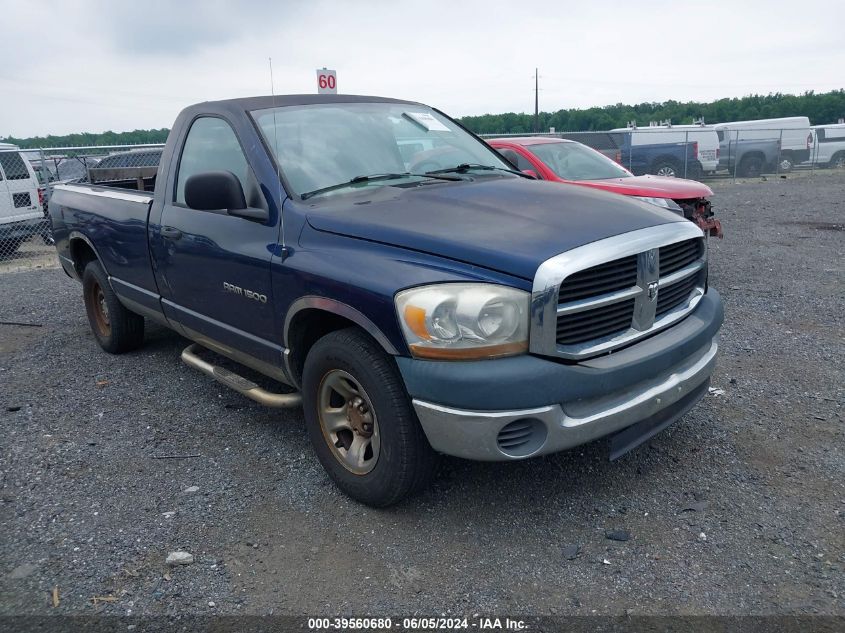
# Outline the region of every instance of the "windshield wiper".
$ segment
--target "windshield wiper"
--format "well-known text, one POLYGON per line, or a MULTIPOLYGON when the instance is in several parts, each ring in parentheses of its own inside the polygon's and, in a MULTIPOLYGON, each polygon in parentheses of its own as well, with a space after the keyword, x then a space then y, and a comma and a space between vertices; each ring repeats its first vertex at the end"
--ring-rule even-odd
POLYGON ((470 170, 489 170, 502 171, 515 174, 526 178, 533 179, 533 177, 520 171, 511 169, 488 165, 465 163, 463 163, 455 166, 426 172, 427 175, 449 173, 451 172, 464 173, 470 170))
POLYGON ((402 173, 387 173, 357 176, 347 181, 321 188, 301 194, 301 198, 305 200, 320 194, 364 183, 385 180, 389 180, 410 177, 417 177, 428 178, 451 181, 460 181, 464 179, 456 176, 439 175, 435 173, 417 173, 406 172, 402 173))

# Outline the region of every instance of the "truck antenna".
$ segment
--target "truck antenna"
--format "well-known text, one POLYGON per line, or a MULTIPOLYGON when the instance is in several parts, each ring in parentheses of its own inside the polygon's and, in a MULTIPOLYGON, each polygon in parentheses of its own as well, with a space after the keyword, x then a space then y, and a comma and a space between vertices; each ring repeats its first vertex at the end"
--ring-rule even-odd
POLYGON ((278 131, 276 119, 276 103, 272 62, 272 57, 268 57, 269 65, 272 104, 273 110, 274 146, 274 158, 276 166, 278 190, 278 200, 280 219, 281 245, 281 254, 282 262, 287 256, 287 249, 285 243, 286 236, 284 226, 282 186, 279 159, 278 136, 278 131))

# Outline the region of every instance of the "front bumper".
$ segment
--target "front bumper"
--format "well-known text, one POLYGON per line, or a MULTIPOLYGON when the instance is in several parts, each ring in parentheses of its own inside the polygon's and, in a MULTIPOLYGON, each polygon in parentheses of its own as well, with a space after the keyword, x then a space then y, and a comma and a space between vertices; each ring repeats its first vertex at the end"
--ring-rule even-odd
POLYGON ((534 356, 467 363, 437 363, 400 358, 398 363, 421 424, 432 447, 439 452, 464 458, 488 461, 519 459, 559 451, 610 435, 647 419, 661 429, 684 414, 705 394, 716 362, 718 330, 724 317, 720 295, 711 289, 701 300, 695 311, 675 326, 623 350, 575 364, 565 364, 534 356))

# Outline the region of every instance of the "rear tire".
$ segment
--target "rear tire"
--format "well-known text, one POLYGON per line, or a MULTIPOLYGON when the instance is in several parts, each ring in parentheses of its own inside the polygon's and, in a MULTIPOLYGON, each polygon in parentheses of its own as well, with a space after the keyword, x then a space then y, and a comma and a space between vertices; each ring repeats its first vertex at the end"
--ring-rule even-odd
POLYGON ((739 175, 742 177, 758 177, 762 175, 763 167, 763 163, 762 159, 756 156, 747 156, 742 159, 739 165, 739 175))
POLYGON ((104 351, 114 354, 119 354, 136 349, 143 343, 144 333, 144 318, 126 309, 120 302, 112 289, 107 276, 98 261, 91 261, 86 266, 83 275, 83 297, 90 325, 95 338, 104 351))
POLYGON ((788 155, 782 155, 779 160, 778 167, 779 173, 788 173, 792 171, 794 167, 794 165, 792 157, 788 155))
POLYGON ((429 485, 436 471, 438 457, 429 444, 415 414, 394 360, 360 329, 350 328, 329 333, 314 344, 305 361, 302 382, 302 393, 307 430, 318 459, 337 486, 353 499, 373 507, 389 507, 429 485))
POLYGON ((665 177, 681 177, 682 172, 679 166, 675 161, 668 159, 659 159, 653 163, 650 172, 655 175, 665 177))
POLYGON ((829 164, 829 167, 835 169, 840 169, 845 168, 845 152, 840 151, 835 154, 832 158, 829 164))

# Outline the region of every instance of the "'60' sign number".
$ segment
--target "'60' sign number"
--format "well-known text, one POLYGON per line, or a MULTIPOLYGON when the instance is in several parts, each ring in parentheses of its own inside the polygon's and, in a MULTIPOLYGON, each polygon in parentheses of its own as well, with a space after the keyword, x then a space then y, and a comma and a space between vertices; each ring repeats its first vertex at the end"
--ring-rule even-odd
POLYGON ((323 68, 316 71, 318 83, 318 94, 337 94, 337 88, 336 71, 323 68))

